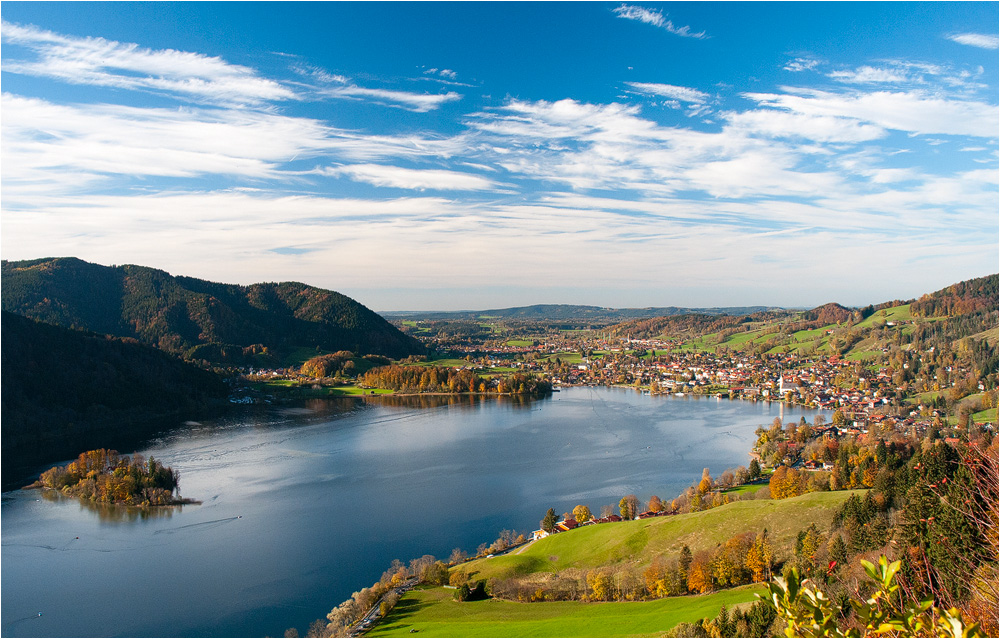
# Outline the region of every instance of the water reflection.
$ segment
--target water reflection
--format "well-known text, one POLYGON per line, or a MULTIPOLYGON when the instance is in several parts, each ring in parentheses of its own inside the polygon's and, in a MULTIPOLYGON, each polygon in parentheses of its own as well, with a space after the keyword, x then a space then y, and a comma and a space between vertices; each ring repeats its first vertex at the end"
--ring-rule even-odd
POLYGON ((390 395, 374 396, 365 396, 364 400, 378 405, 405 408, 433 409, 448 406, 478 408, 488 403, 494 405, 519 409, 530 409, 535 403, 548 401, 552 397, 539 397, 528 395, 436 395, 428 394, 424 395, 394 396, 390 395))
POLYGON ((82 510, 95 514, 102 523, 132 523, 140 521, 169 519, 182 510, 184 505, 140 507, 101 503, 65 495, 55 490, 40 490, 41 497, 46 501, 54 503, 77 502, 82 510))

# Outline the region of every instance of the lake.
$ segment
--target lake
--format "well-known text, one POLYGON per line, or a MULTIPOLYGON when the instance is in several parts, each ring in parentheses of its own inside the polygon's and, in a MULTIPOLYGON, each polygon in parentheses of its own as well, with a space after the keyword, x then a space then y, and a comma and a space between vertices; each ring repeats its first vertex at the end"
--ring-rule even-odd
POLYGON ((33 489, 2 493, 2 636, 280 636, 291 626, 304 636, 308 625, 362 587, 373 584, 394 558, 406 561, 428 553, 446 559, 456 546, 471 552, 506 528, 530 533, 551 506, 559 514, 585 503, 594 512, 632 492, 644 502, 654 493, 668 500, 699 479, 706 466, 715 477, 725 469, 746 463, 757 425, 769 425, 775 416, 797 421, 803 415, 811 422, 817 411, 711 398, 648 396, 629 389, 569 388, 544 399, 437 397, 310 401, 294 408, 259 409, 224 419, 183 424, 153 440, 141 452, 179 470, 181 494, 202 504, 148 512, 97 506, 33 489))

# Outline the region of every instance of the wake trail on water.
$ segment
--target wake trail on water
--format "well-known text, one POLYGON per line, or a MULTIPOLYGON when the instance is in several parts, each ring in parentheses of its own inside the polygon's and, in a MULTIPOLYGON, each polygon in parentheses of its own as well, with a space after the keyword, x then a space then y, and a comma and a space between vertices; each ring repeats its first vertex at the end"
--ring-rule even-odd
POLYGON ((11 627, 25 622, 38 619, 43 615, 40 611, 38 614, 25 617, 17 619, 13 621, 3 624, 2 628, 6 630, 11 627))
POLYGON ((174 534, 186 530, 195 528, 200 529, 210 529, 218 527, 242 518, 242 516, 235 516, 203 522, 194 523, 172 528, 159 529, 153 532, 153 535, 166 534, 174 534))
MULTIPOLYGON (((616 440, 621 441, 621 437, 609 427, 605 419, 603 419, 597 409, 596 399, 601 399, 594 393, 593 389, 589 389, 589 391, 591 402, 591 407, 593 412, 607 432, 615 438, 616 440)), ((606 402, 602 399, 601 400, 602 405, 606 406, 606 402)))

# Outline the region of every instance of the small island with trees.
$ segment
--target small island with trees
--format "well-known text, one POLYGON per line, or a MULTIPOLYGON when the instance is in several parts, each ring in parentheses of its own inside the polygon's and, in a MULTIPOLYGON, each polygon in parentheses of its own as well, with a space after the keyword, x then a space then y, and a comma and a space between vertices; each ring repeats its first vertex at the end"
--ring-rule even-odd
POLYGON ((113 450, 99 449, 81 453, 77 459, 64 466, 54 467, 42 473, 39 480, 28 487, 57 490, 64 494, 95 502, 143 507, 156 506, 168 506, 197 503, 176 494, 179 483, 179 473, 152 458, 146 459, 138 453, 124 456, 113 450))

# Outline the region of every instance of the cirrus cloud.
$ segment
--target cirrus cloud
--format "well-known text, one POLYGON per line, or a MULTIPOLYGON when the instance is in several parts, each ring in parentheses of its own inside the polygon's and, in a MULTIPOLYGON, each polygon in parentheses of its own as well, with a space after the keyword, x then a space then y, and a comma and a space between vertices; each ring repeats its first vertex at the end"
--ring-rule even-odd
POLYGON ((229 63, 218 57, 169 49, 156 50, 96 37, 82 38, 62 35, 35 27, 3 22, 0 26, 3 42, 23 46, 37 55, 36 59, 29 60, 7 55, 1 68, 7 72, 55 79, 73 84, 104 86, 169 94, 207 103, 259 105, 270 102, 297 99, 296 93, 280 83, 258 76, 254 69, 229 63))
POLYGON ((991 49, 995 49, 1000 48, 1000 38, 994 34, 963 33, 961 34, 953 34, 946 37, 951 40, 960 44, 982 48, 991 49))

